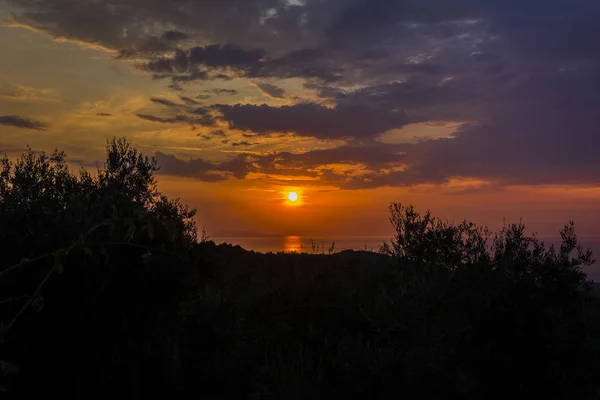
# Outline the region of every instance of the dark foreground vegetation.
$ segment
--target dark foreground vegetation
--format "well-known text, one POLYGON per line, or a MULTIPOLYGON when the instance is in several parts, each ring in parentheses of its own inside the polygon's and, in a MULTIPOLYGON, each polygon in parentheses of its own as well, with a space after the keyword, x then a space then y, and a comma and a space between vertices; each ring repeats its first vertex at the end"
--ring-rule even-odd
POLYGON ((549 249, 533 237, 527 236, 523 224, 510 225, 494 236, 470 223, 450 224, 396 203, 391 205, 391 218, 398 235, 378 253, 344 251, 333 255, 259 254, 197 238, 192 210, 157 193, 154 177, 155 163, 139 154, 123 140, 108 142, 106 164, 94 174, 68 172, 62 152, 49 155, 30 152, 13 164, 0 160, 0 322, 0 383, 7 397, 30 399, 50 396, 64 398, 345 399, 428 398, 435 395, 445 399, 556 398, 581 399, 600 398, 600 303, 588 294, 590 286, 580 268, 592 262, 591 254, 578 246, 572 223, 562 230, 563 246, 549 249))

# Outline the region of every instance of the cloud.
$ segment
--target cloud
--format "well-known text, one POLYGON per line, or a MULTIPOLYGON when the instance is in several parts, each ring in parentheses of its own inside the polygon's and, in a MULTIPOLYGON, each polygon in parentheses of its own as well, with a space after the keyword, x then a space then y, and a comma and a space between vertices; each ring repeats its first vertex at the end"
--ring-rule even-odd
POLYGON ((266 54, 265 49, 258 49, 246 50, 234 45, 211 45, 203 47, 201 46, 191 48, 187 54, 187 61, 189 65, 199 65, 216 68, 229 67, 250 68, 257 64, 266 54))
POLYGON ((240 142, 234 142, 233 141, 232 146, 236 147, 239 146, 250 146, 255 145, 260 143, 251 143, 247 141, 242 141, 240 142))
POLYGON ((233 89, 228 89, 216 88, 206 92, 209 92, 217 94, 224 94, 233 95, 231 96, 238 94, 238 91, 233 89))
MULTIPOLYGON (((403 163, 405 157, 398 153, 398 147, 391 145, 375 144, 366 148, 361 146, 343 146, 335 149, 309 151, 304 153, 294 153, 284 152, 265 154, 239 155, 225 162, 215 163, 200 159, 195 159, 184 161, 172 155, 167 155, 160 152, 156 153, 156 158, 161 168, 161 173, 194 178, 207 181, 216 181, 231 178, 244 179, 248 173, 255 173, 264 174, 275 180, 293 177, 311 177, 316 179, 303 184, 312 185, 331 185, 349 189, 356 189, 377 186, 380 181, 383 186, 389 183, 380 177, 389 174, 387 170, 392 169, 403 163), (333 166, 338 166, 345 165, 345 170, 336 172, 333 166), (357 170, 362 170, 362 176, 352 175, 357 170), (373 178, 377 183, 373 185, 373 178)), ((247 142, 235 142, 231 146, 246 146, 254 144, 247 142)), ((408 174, 404 181, 415 178, 408 174)), ((222 140, 223 144, 231 143, 227 140, 222 140)))
POLYGON ((35 93, 35 89, 23 86, 10 83, 5 83, 0 86, 0 95, 4 97, 19 99, 32 99, 38 97, 35 93))
POLYGON ((177 112, 176 116, 171 114, 163 116, 152 113, 139 112, 135 114, 138 118, 153 122, 169 124, 185 123, 193 126, 197 125, 211 127, 216 125, 216 119, 211 108, 203 106, 198 102, 188 97, 182 96, 178 97, 185 103, 183 105, 167 99, 150 97, 151 102, 159 105, 169 107, 171 112, 177 112))
POLYGON ((240 71, 246 71, 257 68, 265 54, 265 50, 261 49, 246 50, 234 45, 211 45, 207 46, 198 46, 185 50, 177 49, 174 55, 170 57, 160 57, 151 59, 151 61, 137 64, 138 69, 145 71, 152 72, 157 79, 170 77, 177 82, 182 82, 208 79, 211 75, 214 79, 219 77, 227 79, 227 75, 221 73, 209 74, 210 71, 220 71, 229 68, 240 71))
POLYGON ((268 134, 282 132, 291 132, 301 136, 321 138, 330 138, 370 137, 390 129, 403 126, 407 121, 406 117, 401 113, 375 109, 365 105, 350 104, 333 108, 329 108, 313 103, 305 103, 290 106, 272 107, 265 104, 260 106, 250 105, 218 105, 214 106, 222 115, 222 119, 229 123, 230 128, 254 132, 258 134, 268 134))
POLYGON ((188 39, 191 37, 189 35, 183 32, 175 31, 165 31, 161 36, 161 40, 168 42, 176 42, 188 39))
POLYGON ((0 125, 6 125, 21 128, 31 129, 36 130, 45 130, 49 127, 47 124, 41 121, 14 115, 5 115, 0 117, 0 125))
POLYGON ((211 126, 215 126, 215 119, 209 115, 205 115, 201 117, 196 117, 182 114, 174 116, 168 117, 161 117, 148 114, 134 114, 139 118, 152 122, 172 124, 179 123, 186 123, 192 125, 211 126))
POLYGON ((401 147, 394 145, 385 145, 376 143, 368 146, 358 145, 346 145, 330 149, 318 150, 314 150, 302 153, 280 152, 262 156, 255 162, 266 170, 275 170, 281 168, 315 168, 332 164, 363 164, 368 166, 373 169, 380 169, 385 168, 392 164, 406 162, 406 156, 401 153, 401 147))
POLYGON ((214 130, 209 133, 211 134, 200 133, 196 135, 199 137, 201 137, 207 140, 213 139, 217 137, 224 137, 227 135, 221 130, 214 130))
POLYGON ((214 163, 200 159, 191 159, 187 161, 182 160, 173 155, 166 154, 161 152, 156 152, 155 157, 160 168, 159 173, 194 178, 208 182, 216 182, 232 178, 243 179, 249 172, 253 172, 255 169, 245 155, 239 155, 228 161, 221 163, 214 163))
MULTIPOLYGON (((535 0, 525 1, 437 0, 401 1, 379 0, 309 0, 293 3, 281 0, 241 0, 188 2, 183 0, 122 0, 117 6, 94 0, 71 1, 67 0, 9 0, 17 8, 15 23, 46 32, 54 37, 120 51, 120 58, 130 59, 155 79, 170 79, 172 89, 182 89, 188 82, 228 80, 227 89, 205 89, 196 97, 179 97, 183 104, 156 98, 153 103, 173 108, 177 115, 140 112, 137 117, 158 123, 184 123, 215 126, 218 119, 235 129, 260 136, 282 133, 325 140, 346 139, 350 145, 322 152, 280 153, 237 159, 229 170, 211 164, 211 177, 242 176, 249 168, 273 175, 310 169, 318 181, 349 188, 408 185, 422 183, 443 183, 454 176, 473 177, 505 184, 568 183, 600 183, 600 159, 595 152, 600 144, 598 108, 600 104, 600 3, 590 0, 535 0), (420 122, 433 123, 447 122, 464 123, 458 131, 444 138, 417 137, 413 142, 397 145, 377 144, 376 139, 386 132, 420 122), (264 81, 256 86, 267 96, 296 103, 284 106, 247 104, 245 84, 264 81), (209 104, 212 95, 231 95, 231 104, 209 104), (332 166, 339 163, 361 171, 349 174, 332 166), (306 90, 293 92, 288 82, 289 77, 306 90), (197 100, 207 100, 206 107, 193 103, 197 100)), ((18 97, 28 93, 12 91, 18 97)), ((202 170, 199 162, 193 167, 202 170)))
POLYGON ((267 83, 255 83, 255 85, 261 92, 262 93, 270 97, 280 99, 285 98, 286 94, 285 90, 274 85, 267 83))
POLYGON ((179 98, 187 105, 196 105, 200 104, 200 103, 188 97, 184 96, 180 96, 179 98))
POLYGON ((152 72, 155 79, 161 79, 169 77, 178 82, 187 82, 211 79, 218 79, 231 80, 232 76, 222 71, 228 71, 235 76, 251 78, 291 78, 295 77, 312 78, 327 82, 334 82, 340 79, 341 70, 327 53, 318 49, 305 49, 294 51, 277 58, 268 57, 265 48, 244 49, 232 44, 220 45, 216 44, 207 46, 198 46, 185 50, 177 49, 172 56, 149 57, 149 61, 138 63, 137 68, 143 71, 152 72))
POLYGON ((12 100, 31 101, 48 100, 52 100, 52 98, 48 97, 53 91, 49 89, 39 89, 32 87, 27 86, 9 82, 5 82, 0 85, 0 97, 8 98, 12 100))
POLYGON ((157 104, 173 107, 176 107, 180 105, 168 99, 154 98, 150 98, 151 101, 157 104))
POLYGON ((114 114, 106 113, 98 113, 95 115, 102 117, 112 117, 113 115, 114 114))

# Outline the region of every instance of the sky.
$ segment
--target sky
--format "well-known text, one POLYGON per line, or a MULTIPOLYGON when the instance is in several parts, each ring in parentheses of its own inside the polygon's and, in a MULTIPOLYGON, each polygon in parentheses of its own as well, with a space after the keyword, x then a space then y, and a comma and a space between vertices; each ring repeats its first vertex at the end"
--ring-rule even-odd
POLYGON ((34 150, 64 149, 74 168, 102 164, 105 140, 114 136, 127 138, 144 153, 155 157, 161 167, 158 176, 160 190, 198 209, 198 223, 212 235, 234 236, 239 233, 312 236, 376 236, 389 234, 388 203, 401 202, 452 221, 468 219, 494 229, 520 218, 540 236, 555 236, 563 225, 573 219, 581 236, 600 236, 600 1, 591 0, 0 0, 0 152, 16 158, 29 144, 34 150), (292 190, 300 196, 296 203, 285 200, 292 190))

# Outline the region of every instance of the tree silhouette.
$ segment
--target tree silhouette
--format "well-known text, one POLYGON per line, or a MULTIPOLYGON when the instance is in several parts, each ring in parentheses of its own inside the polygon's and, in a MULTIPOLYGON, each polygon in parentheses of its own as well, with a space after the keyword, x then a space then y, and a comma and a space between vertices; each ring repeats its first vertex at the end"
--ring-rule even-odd
MULTIPOLYGON (((0 241, 5 244, 0 271, 0 291, 6 299, 0 304, 2 327, 0 335, 4 357, 16 365, 28 366, 28 375, 51 387, 56 384, 51 373, 41 371, 51 369, 49 363, 61 359, 60 365, 83 382, 91 378, 81 375, 81 366, 86 364, 93 371, 117 368, 122 356, 113 353, 149 346, 165 347, 166 336, 157 334, 161 325, 167 330, 183 294, 184 282, 193 271, 189 249, 197 240, 194 210, 190 210, 176 199, 171 200, 157 191, 154 173, 157 169, 155 161, 141 155, 123 139, 111 139, 107 144, 105 165, 93 174, 81 169, 77 175, 69 171, 64 153, 56 151, 50 156, 30 150, 12 164, 6 156, 0 162, 0 241), (75 350, 73 344, 84 340, 95 340, 97 349, 81 352, 75 350), (107 330, 120 335, 109 342, 100 333, 107 330), (139 342, 136 346, 126 342, 135 336, 139 342), (35 315, 45 305, 44 313, 35 315)), ((148 362, 149 355, 140 354, 137 368, 156 367, 158 362, 148 362)), ((168 360, 168 354, 162 349, 162 360, 168 360)), ((34 389, 20 388, 26 392, 34 389)))

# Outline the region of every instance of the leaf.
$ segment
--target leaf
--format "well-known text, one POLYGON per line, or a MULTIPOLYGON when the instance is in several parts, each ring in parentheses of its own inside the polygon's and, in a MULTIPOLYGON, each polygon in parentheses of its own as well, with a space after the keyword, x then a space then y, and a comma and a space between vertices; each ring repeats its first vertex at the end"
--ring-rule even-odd
POLYGON ((148 252, 143 255, 142 256, 143 263, 147 265, 151 263, 152 261, 152 253, 150 252, 148 252))
POLYGON ((93 256, 93 252, 92 251, 89 247, 86 246, 82 248, 83 251, 85 255, 91 257, 93 256))
POLYGON ((23 266, 27 266, 31 264, 31 261, 27 258, 23 258, 22 260, 21 258, 20 264, 23 266))
POLYGON ((131 223, 130 223, 127 228, 127 232, 124 239, 127 241, 132 241, 134 237, 136 230, 136 228, 135 224, 131 223))
POLYGON ((59 274, 62 274, 64 270, 64 267, 67 257, 68 254, 66 249, 60 249, 54 253, 54 266, 59 274))
POLYGON ((37 296, 31 304, 31 307, 35 309, 36 312, 40 312, 44 308, 45 302, 43 297, 41 296, 37 296))
POLYGON ((153 240, 154 238, 154 231, 153 226, 151 221, 149 221, 147 225, 147 231, 149 239, 153 240))
POLYGON ((110 223, 108 224, 109 230, 109 236, 112 236, 114 233, 115 229, 115 225, 114 223, 110 223))
POLYGON ((19 368, 13 364, 5 361, 0 360, 0 375, 5 376, 19 372, 19 368))

